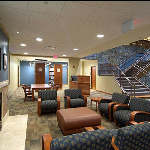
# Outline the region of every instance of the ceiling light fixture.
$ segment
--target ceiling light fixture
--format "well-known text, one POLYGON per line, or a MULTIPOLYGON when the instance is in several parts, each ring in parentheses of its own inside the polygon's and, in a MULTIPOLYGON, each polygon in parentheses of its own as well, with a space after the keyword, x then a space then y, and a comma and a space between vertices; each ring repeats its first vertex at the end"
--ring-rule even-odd
POLYGON ((101 37, 100 38, 104 37, 104 35, 97 35, 97 37, 101 37))
POLYGON ((67 55, 62 55, 65 56, 67 55))
POLYGON ((79 50, 75 48, 75 49, 72 50, 79 50))
POLYGON ((24 54, 28 54, 26 51, 24 54))
POLYGON ((26 44, 19 44, 22 46, 26 46, 26 44))
POLYGON ((17 35, 18 34, 21 32, 17 31, 17 35))
POLYGON ((36 38, 37 41, 42 41, 42 39, 40 38, 36 38))

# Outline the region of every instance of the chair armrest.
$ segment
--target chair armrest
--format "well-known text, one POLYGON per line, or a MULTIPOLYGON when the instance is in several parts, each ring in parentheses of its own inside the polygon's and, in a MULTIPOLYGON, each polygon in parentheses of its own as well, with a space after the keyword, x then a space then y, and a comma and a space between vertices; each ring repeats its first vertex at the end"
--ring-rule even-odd
POLYGON ((112 121, 112 118, 113 108, 115 104, 118 104, 118 102, 110 102, 108 106, 108 108, 109 120, 112 121))
POLYGON ((60 110, 60 97, 57 97, 57 110, 60 110))
POLYGON ((67 108, 70 108, 70 96, 64 96, 64 98, 67 98, 67 108))
POLYGON ((38 98, 38 115, 41 115, 41 98, 38 98))
POLYGON ((136 125, 140 124, 134 121, 128 121, 126 125, 127 127, 130 123, 130 125, 136 125))
POLYGON ((137 114, 146 114, 150 115, 150 113, 149 112, 141 111, 133 111, 130 116, 130 121, 134 121, 136 113, 137 114))
POLYGON ((107 99, 104 98, 99 100, 99 104, 102 103, 108 103, 112 102, 112 99, 109 99, 105 98, 107 99))
POLYGON ((85 103, 84 106, 85 108, 87 105, 87 96, 85 95, 81 95, 81 98, 82 96, 85 103))
POLYGON ((95 130, 100 129, 106 129, 104 126, 100 125, 98 126, 97 127, 96 125, 95 130))
POLYGON ((115 138, 116 137, 112 137, 112 141, 111 144, 114 149, 115 150, 119 150, 119 149, 114 142, 115 138))
POLYGON ((125 104, 116 104, 113 108, 113 115, 116 111, 121 110, 129 110, 129 105, 125 104))
POLYGON ((94 128, 92 127, 84 127, 84 132, 89 131, 94 131, 94 128))
POLYGON ((42 150, 50 150, 50 142, 52 141, 52 137, 51 134, 44 134, 42 137, 42 150))

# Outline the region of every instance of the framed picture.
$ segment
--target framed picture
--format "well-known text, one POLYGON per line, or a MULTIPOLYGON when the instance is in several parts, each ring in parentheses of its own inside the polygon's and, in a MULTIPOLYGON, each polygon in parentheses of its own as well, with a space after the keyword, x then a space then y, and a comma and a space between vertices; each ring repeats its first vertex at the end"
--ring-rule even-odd
POLYGON ((7 55, 5 54, 3 54, 3 69, 6 70, 7 68, 7 55))

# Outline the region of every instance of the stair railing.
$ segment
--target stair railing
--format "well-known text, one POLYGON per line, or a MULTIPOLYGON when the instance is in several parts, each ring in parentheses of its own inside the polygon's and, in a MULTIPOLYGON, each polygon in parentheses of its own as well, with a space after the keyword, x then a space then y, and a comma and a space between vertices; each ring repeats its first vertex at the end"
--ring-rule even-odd
POLYGON ((149 48, 146 53, 139 59, 136 61, 131 65, 127 68, 126 68, 124 72, 128 71, 131 67, 135 66, 141 61, 149 55, 150 55, 150 53, 149 48))
MULTIPOLYGON (((131 82, 129 79, 124 73, 117 65, 114 61, 114 64, 118 71, 117 72, 119 71, 120 73, 119 78, 120 76, 120 85, 119 83, 120 87, 122 87, 121 82, 121 75, 123 75, 128 82, 134 89, 134 98, 135 96, 135 83, 131 82)), ((117 75, 115 71, 114 73, 115 77, 117 75)))

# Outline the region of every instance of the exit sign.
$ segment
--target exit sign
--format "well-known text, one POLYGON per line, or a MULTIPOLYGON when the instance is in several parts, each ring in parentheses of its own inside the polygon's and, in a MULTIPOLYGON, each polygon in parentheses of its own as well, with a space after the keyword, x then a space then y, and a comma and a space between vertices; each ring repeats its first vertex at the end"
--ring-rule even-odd
POLYGON ((58 58, 58 55, 54 55, 53 58, 58 58))

